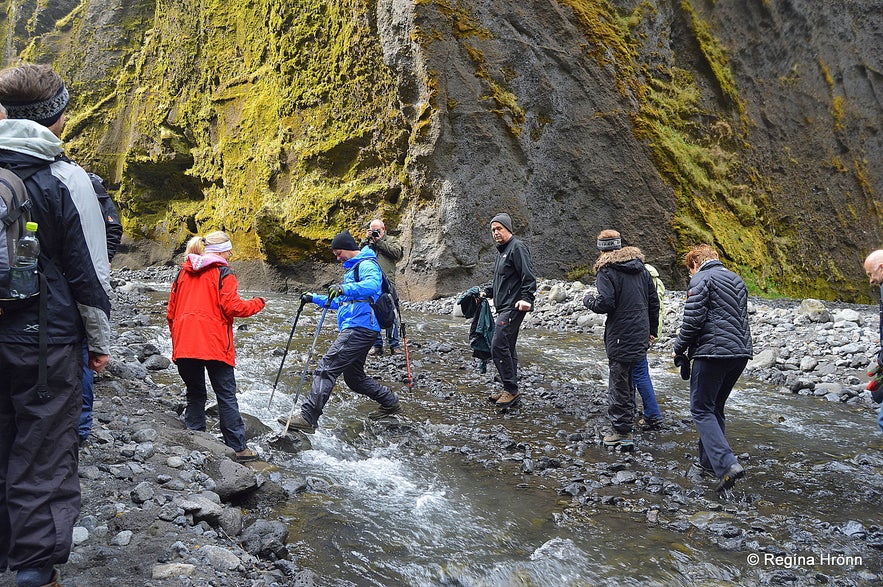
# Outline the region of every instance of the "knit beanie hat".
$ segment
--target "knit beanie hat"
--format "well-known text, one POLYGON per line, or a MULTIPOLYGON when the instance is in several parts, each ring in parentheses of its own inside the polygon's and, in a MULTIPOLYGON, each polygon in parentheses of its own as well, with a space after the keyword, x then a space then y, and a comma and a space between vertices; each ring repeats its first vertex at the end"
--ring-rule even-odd
POLYGON ((596 245, 599 251, 603 252, 616 250, 620 250, 622 247, 621 235, 617 231, 611 230, 603 230, 598 236, 596 245))
POLYGON ((331 245, 332 250, 360 250, 354 238, 347 229, 346 230, 336 235, 332 240, 331 245))
POLYGON ((510 233, 514 233, 512 226, 512 221, 510 216, 506 213, 500 213, 495 216, 491 220, 490 224, 497 222, 504 226, 510 233))

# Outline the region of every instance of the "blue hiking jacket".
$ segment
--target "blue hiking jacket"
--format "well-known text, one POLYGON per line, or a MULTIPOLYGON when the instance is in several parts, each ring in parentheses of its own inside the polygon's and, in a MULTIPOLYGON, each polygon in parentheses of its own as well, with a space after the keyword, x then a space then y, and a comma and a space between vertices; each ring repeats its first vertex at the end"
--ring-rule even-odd
MULTIPOLYGON (((370 304, 375 302, 381 294, 382 280, 382 273, 377 261, 376 253, 369 247, 365 247, 359 254, 343 263, 345 274, 342 282, 344 293, 337 298, 331 301, 330 309, 337 310, 338 328, 341 331, 348 328, 365 328, 379 332, 381 329, 370 304), (366 261, 359 266, 359 276, 360 280, 356 283, 354 266, 362 261, 366 261)), ((320 307, 324 307, 328 301, 328 297, 324 295, 314 295, 313 302, 320 307)))

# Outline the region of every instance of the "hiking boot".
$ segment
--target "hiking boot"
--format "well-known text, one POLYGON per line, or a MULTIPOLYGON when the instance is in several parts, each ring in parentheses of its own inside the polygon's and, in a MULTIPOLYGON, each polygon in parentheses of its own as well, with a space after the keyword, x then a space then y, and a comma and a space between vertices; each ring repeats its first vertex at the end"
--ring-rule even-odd
MULTIPOLYGON (((305 420, 302 415, 298 414, 291 417, 290 422, 288 425, 289 429, 295 429, 303 432, 307 434, 314 434, 317 428, 305 420)), ((288 423, 287 418, 283 422, 288 423)))
POLYGON ((624 448, 633 446, 633 442, 631 434, 623 434, 613 431, 603 437, 603 444, 607 447, 615 447, 619 446, 624 448))
POLYGON ((718 481, 716 488, 716 492, 721 492, 732 488, 735 484, 737 479, 743 478, 745 474, 744 469, 737 461, 728 470, 718 481))
MULTIPOLYGON (((36 578, 40 575, 34 576, 32 574, 35 570, 39 573, 39 570, 33 569, 27 569, 20 571, 17 577, 21 579, 23 584, 27 584, 28 583, 33 584, 33 582, 40 579, 36 578), (29 576, 25 579, 25 572, 29 576)), ((40 587, 63 587, 59 582, 59 574, 57 569, 53 569, 52 575, 48 582, 40 587)))
POLYGON ((499 397, 495 403, 496 407, 508 407, 514 404, 519 401, 520 397, 520 393, 516 391, 514 394, 504 390, 499 397))
POLYGON ((259 456, 254 450, 247 448, 240 451, 234 453, 234 460, 239 463, 249 462, 258 460, 259 456))
POLYGON ((662 425, 663 421, 661 417, 649 418, 643 417, 638 420, 638 425, 642 430, 647 431, 652 431, 659 430, 663 427, 662 425))
POLYGON ((389 350, 389 354, 390 356, 397 355, 401 353, 401 351, 399 347, 394 347, 396 348, 390 348, 389 350))
POLYGON ((375 420, 394 415, 402 412, 402 408, 400 402, 396 402, 393 406, 381 406, 377 409, 369 413, 369 418, 375 420))
POLYGON ((498 392, 493 392, 489 395, 486 397, 487 401, 493 404, 495 404, 500 398, 502 394, 502 392, 496 391, 498 392))
POLYGON ((382 356, 383 354, 383 347, 374 346, 369 350, 368 355, 371 356, 382 356))

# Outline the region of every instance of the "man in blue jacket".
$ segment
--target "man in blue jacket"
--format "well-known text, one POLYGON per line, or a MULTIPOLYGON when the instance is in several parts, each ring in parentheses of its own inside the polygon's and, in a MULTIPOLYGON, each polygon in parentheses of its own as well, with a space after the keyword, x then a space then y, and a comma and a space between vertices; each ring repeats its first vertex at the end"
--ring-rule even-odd
POLYGON ((288 426, 310 434, 314 433, 320 416, 338 377, 342 374, 348 387, 378 402, 381 407, 370 415, 375 418, 399 413, 401 409, 398 396, 386 386, 381 385, 365 373, 364 368, 367 356, 376 341, 381 328, 370 305, 381 295, 382 276, 375 252, 369 246, 360 251, 353 237, 347 230, 335 236, 331 244, 332 253, 343 265, 345 272, 343 282, 330 287, 327 296, 310 294, 304 294, 301 299, 319 306, 337 310, 339 335, 320 361, 315 372, 309 396, 301 407, 301 413, 292 417, 288 426), (355 280, 355 266, 359 264, 359 282, 355 280))
POLYGON ((744 476, 744 470, 734 454, 725 437, 725 405, 733 387, 753 354, 753 350, 747 310, 748 292, 744 281, 722 264, 716 251, 709 244, 695 246, 685 255, 684 264, 692 275, 688 288, 682 323, 673 348, 676 365, 686 358, 693 360, 690 378, 691 412, 699 434, 699 466, 708 471, 712 469, 718 480, 716 491, 723 491, 732 488, 738 479, 744 476))
POLYGON ((78 477, 78 422, 81 409, 82 341, 87 340, 90 368, 101 372, 109 361, 110 331, 109 273, 104 224, 98 202, 86 172, 63 155, 60 137, 70 96, 61 78, 48 65, 24 65, 0 71, 0 100, 6 107, 9 119, 0 121, 0 164, 26 178, 24 183, 32 204, 31 219, 37 223, 40 243, 39 268, 45 279, 48 294, 29 304, 10 309, 0 306, 0 510, 0 571, 14 570, 18 587, 58 586, 58 572, 53 565, 66 562, 71 551, 73 525, 80 512, 80 487, 78 477), (45 301, 45 328, 41 327, 41 306, 45 301), (40 371, 46 372, 44 385, 40 371))

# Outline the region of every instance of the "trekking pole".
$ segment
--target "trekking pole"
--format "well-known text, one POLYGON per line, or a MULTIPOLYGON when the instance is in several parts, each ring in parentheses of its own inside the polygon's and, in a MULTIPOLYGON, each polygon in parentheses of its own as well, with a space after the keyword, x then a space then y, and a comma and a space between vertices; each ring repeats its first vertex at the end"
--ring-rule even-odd
POLYGON ((307 371, 315 350, 316 344, 331 303, 330 298, 323 307, 322 313, 320 317, 314 337, 298 383, 295 397, 292 403, 292 408, 281 436, 283 436, 287 434, 297 403, 307 371))
POLYGON ((406 374, 404 381, 410 392, 412 389, 413 382, 409 353, 408 340, 406 332, 406 326, 404 322, 400 322, 402 338, 404 353, 406 370, 406 374))
POLYGON ((268 404, 268 409, 270 409, 273 399, 281 374, 283 367, 297 324, 303 308, 306 302, 302 299, 294 320, 287 343, 272 389, 268 404))

